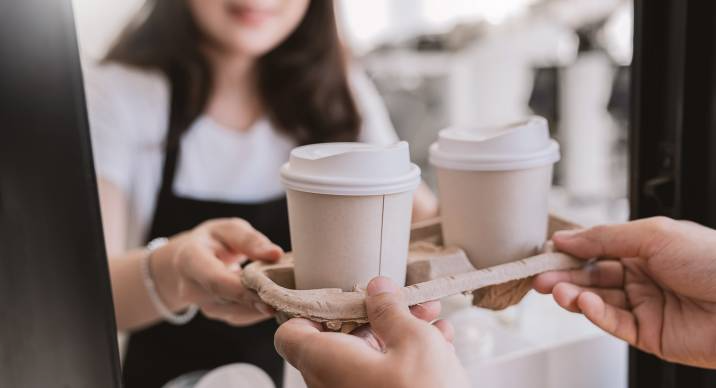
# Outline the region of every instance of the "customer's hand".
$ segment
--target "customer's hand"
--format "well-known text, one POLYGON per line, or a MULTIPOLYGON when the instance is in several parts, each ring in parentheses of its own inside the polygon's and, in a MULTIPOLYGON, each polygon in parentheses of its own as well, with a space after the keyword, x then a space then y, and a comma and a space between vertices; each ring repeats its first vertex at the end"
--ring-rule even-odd
POLYGON ((366 306, 372 329, 379 341, 372 340, 370 335, 355 336, 321 331, 320 325, 301 319, 294 319, 279 327, 275 340, 277 349, 283 357, 300 371, 310 388, 434 388, 439 387, 468 388, 467 377, 456 356, 451 341, 453 334, 452 327, 444 321, 439 321, 431 325, 415 312, 411 313, 402 300, 400 289, 386 278, 376 278, 367 287, 366 306))
POLYGON ((660 217, 611 226, 601 226, 586 230, 557 233, 553 239, 557 249, 585 259, 598 257, 602 259, 580 270, 542 274, 535 279, 534 286, 539 292, 552 293, 558 304, 570 311, 582 313, 597 326, 636 347, 666 360, 701 367, 716 368, 716 231, 690 222, 678 221, 660 217))
POLYGON ((195 303, 207 317, 228 322, 234 325, 247 325, 266 319, 272 314, 272 310, 266 305, 262 303, 256 294, 245 289, 239 277, 240 268, 239 264, 248 259, 273 262, 282 256, 282 249, 273 243, 244 220, 238 219, 218 219, 203 223, 192 230, 176 236, 165 245, 152 254, 150 263, 151 271, 158 285, 160 297, 170 306, 179 309, 195 303))

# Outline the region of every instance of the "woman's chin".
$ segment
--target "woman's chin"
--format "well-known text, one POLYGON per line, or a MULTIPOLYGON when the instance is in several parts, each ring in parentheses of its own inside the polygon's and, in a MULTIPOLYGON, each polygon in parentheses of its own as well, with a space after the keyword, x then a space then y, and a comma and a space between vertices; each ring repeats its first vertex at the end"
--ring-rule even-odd
POLYGON ((272 39, 262 39, 259 37, 252 38, 251 34, 242 33, 240 38, 229 41, 224 41, 222 45, 227 51, 234 54, 258 58, 269 52, 279 45, 279 43, 272 39))

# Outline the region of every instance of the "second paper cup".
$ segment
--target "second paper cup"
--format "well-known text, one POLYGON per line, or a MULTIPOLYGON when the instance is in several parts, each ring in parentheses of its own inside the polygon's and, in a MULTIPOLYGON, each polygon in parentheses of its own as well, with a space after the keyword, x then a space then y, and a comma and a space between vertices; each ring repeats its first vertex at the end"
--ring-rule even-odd
POLYGON ((551 184, 553 164, 560 159, 559 145, 550 138, 547 121, 539 116, 509 125, 489 128, 451 128, 441 131, 437 142, 432 145, 430 152, 431 163, 437 170, 444 244, 458 246, 465 250, 475 268, 483 268, 521 259, 534 255, 540 250, 546 238, 548 222, 548 196, 551 184))

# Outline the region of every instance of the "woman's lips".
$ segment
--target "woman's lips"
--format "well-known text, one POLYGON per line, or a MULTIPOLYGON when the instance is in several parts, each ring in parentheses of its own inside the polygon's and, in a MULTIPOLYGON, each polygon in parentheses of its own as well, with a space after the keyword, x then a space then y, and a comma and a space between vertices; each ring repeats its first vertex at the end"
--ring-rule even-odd
POLYGON ((274 15, 274 11, 254 8, 233 4, 229 4, 227 8, 228 14, 235 20, 242 24, 254 26, 262 24, 268 20, 274 15))

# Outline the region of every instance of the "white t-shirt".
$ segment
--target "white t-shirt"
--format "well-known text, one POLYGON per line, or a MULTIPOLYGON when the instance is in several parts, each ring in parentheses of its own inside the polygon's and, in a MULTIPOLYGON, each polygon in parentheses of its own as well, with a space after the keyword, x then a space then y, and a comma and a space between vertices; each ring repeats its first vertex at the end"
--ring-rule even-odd
MULTIPOLYGON (((168 130, 169 100, 169 84, 160 72, 142 70, 118 64, 87 66, 84 71, 87 100, 96 172, 98 176, 118 186, 125 194, 129 203, 128 248, 141 246, 150 225, 161 180, 164 156, 163 144, 168 130)), ((290 151, 296 144, 293 139, 277 131, 267 119, 259 119, 248 131, 242 132, 222 127, 207 116, 200 116, 181 140, 181 150, 173 188, 175 195, 202 200, 212 200, 239 203, 256 203, 280 197, 284 192, 279 175, 279 167, 287 161, 290 151)), ((358 141, 379 144, 390 144, 398 140, 386 110, 377 92, 365 74, 353 68, 349 79, 363 122, 358 141)))

